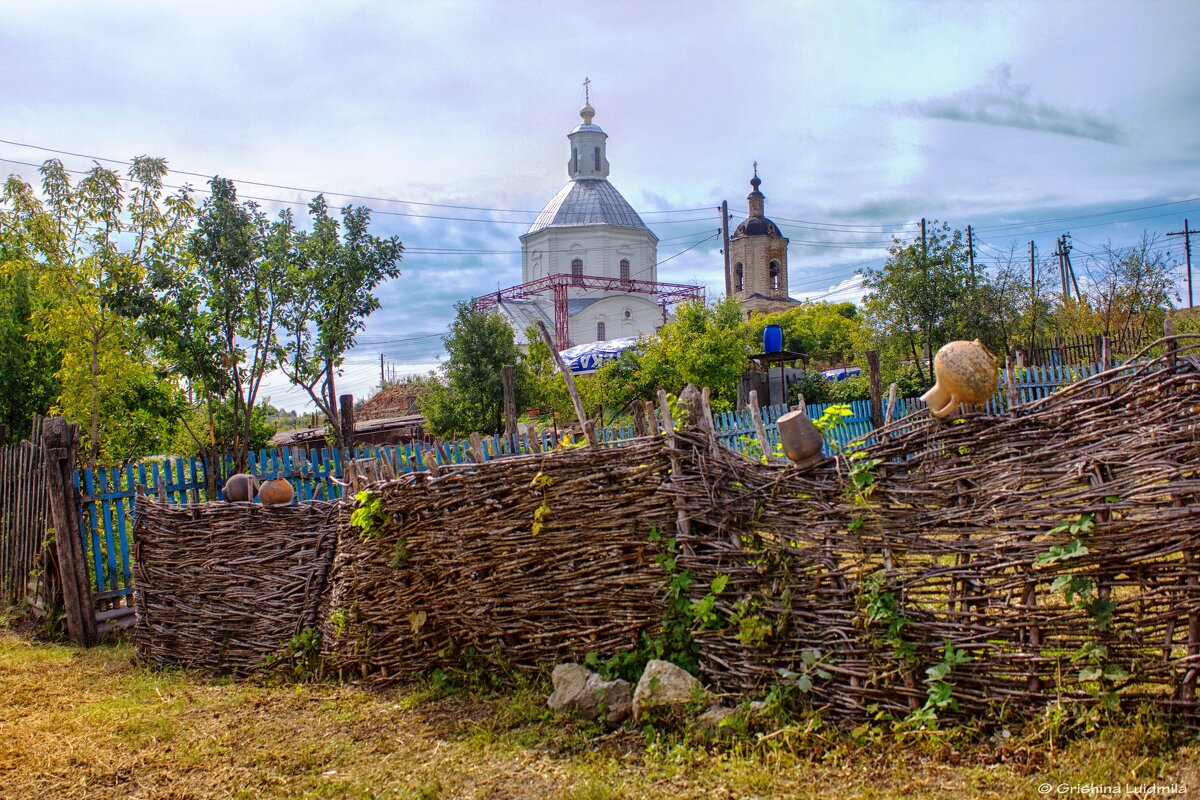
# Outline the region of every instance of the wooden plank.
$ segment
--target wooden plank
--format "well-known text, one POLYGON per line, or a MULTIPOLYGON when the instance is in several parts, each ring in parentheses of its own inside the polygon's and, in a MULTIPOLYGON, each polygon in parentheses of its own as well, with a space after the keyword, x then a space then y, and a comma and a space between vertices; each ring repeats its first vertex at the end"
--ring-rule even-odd
MULTIPOLYGON (((90 543, 92 559, 97 588, 100 592, 105 589, 104 584, 103 550, 101 542, 102 531, 99 522, 95 500, 85 500, 81 516, 81 520, 87 532, 86 538, 90 543)), ((81 472, 83 493, 89 498, 94 497, 97 492, 93 469, 87 468, 81 472)), ((79 475, 74 479, 79 482, 79 475)))
POLYGON ((96 627, 88 574, 79 522, 79 511, 73 486, 74 482, 73 431, 64 418, 57 417, 47 420, 43 434, 43 452, 46 465, 47 488, 55 531, 55 538, 68 632, 74 643, 87 647, 94 643, 96 638, 96 627))
MULTIPOLYGON (((103 535, 102 540, 105 546, 105 561, 106 569, 103 584, 97 574, 97 589, 102 592, 116 589, 117 566, 116 561, 116 545, 113 529, 112 498, 98 500, 103 527, 103 535)), ((109 494, 109 478, 108 471, 103 468, 98 468, 100 494, 109 494)))

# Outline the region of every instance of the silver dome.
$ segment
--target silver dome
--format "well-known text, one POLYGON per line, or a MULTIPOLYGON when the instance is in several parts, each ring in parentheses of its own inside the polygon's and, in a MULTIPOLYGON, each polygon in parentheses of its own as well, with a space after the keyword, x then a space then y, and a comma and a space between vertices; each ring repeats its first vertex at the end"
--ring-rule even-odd
POLYGON ((544 208, 526 234, 530 235, 548 227, 568 227, 602 225, 639 229, 648 229, 640 217, 612 184, 602 179, 583 179, 568 182, 544 208))

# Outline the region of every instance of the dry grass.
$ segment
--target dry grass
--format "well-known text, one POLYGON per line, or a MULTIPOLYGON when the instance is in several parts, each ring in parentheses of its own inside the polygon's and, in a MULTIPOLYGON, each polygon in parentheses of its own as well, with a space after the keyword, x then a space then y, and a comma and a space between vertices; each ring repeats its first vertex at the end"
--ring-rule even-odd
POLYGON ((447 694, 424 683, 399 692, 377 693, 335 684, 283 685, 220 682, 184 672, 157 671, 133 664, 127 646, 103 646, 87 651, 39 643, 0 629, 0 798, 256 798, 265 797, 408 798, 557 798, 603 800, 619 798, 946 797, 1038 797, 1038 783, 1185 783, 1191 795, 1200 790, 1200 741, 1179 738, 1159 726, 1138 721, 1052 748, 1046 743, 997 751, 990 743, 956 744, 956 737, 902 744, 889 736, 874 745, 859 744, 846 732, 778 736, 757 748, 751 738, 723 747, 704 746, 680 737, 652 743, 639 731, 625 730, 610 734, 548 714, 540 691, 529 689, 486 695, 447 694))

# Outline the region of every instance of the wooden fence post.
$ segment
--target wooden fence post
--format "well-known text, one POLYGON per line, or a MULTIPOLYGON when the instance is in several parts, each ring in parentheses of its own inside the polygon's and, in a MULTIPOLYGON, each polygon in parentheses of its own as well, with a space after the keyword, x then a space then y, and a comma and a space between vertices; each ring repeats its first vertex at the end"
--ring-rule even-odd
POLYGON ((882 383, 878 351, 868 350, 866 354, 869 372, 870 408, 870 416, 873 429, 883 427, 882 390, 882 383))
POLYGON ((748 403, 750 416, 755 429, 756 437, 762 451, 764 460, 768 464, 774 463, 774 454, 771 449, 765 431, 760 412, 758 398, 756 389, 749 392, 748 403))
POLYGON ((641 437, 645 437, 648 432, 645 407, 640 399, 635 399, 632 404, 632 411, 636 436, 641 437))
POLYGON ((505 435, 509 440, 511 446, 515 440, 515 437, 518 433, 514 383, 514 366, 505 363, 502 367, 503 397, 503 411, 505 419, 505 435))
POLYGON ((563 376, 577 416, 589 445, 594 448, 598 445, 595 431, 591 421, 585 413, 581 399, 571 373, 554 342, 551 338, 543 322, 538 319, 537 324, 540 334, 550 350, 560 371, 563 376))
POLYGON ((1007 410, 1011 411, 1020 401, 1017 391, 1017 387, 1014 361, 1012 356, 1006 356, 1006 381, 1007 405, 1007 410))
POLYGON ((70 640, 81 646, 90 646, 96 642, 96 620, 86 559, 79 524, 79 508, 74 487, 74 443, 71 429, 63 417, 50 417, 45 422, 42 435, 43 457, 49 506, 54 527, 59 579, 63 592, 65 616, 70 640))
POLYGON ((339 396, 340 411, 339 420, 343 444, 348 454, 347 459, 353 458, 355 430, 354 405, 354 397, 351 393, 339 396))

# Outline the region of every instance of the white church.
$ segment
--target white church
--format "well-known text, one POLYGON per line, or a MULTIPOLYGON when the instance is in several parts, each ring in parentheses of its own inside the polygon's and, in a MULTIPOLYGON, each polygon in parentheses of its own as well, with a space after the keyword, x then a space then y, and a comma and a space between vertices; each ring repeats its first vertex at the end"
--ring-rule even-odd
POLYGON ((593 342, 652 334, 670 318, 668 307, 683 299, 703 296, 703 287, 659 283, 657 273, 657 237, 609 181, 610 167, 606 152, 607 134, 593 122, 595 111, 587 100, 579 113, 583 121, 568 134, 570 154, 567 166, 569 181, 548 203, 522 237, 522 284, 476 299, 480 308, 494 307, 508 318, 522 344, 528 327, 540 319, 553 334, 560 349, 593 342))

